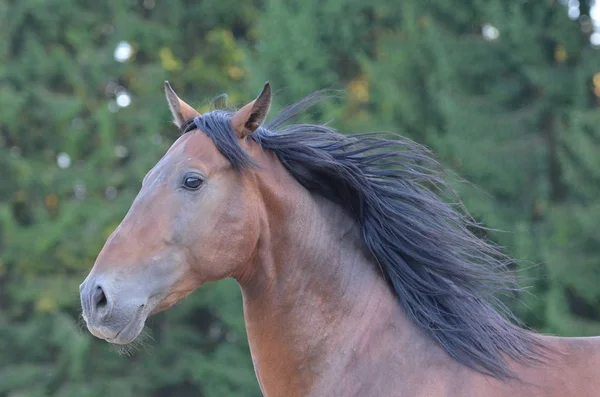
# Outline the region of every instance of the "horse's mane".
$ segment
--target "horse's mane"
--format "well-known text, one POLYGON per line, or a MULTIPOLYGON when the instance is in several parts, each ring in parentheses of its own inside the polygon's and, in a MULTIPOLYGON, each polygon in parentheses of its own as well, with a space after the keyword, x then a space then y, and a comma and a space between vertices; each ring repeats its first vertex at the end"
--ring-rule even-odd
MULTIPOLYGON (((515 291, 517 285, 508 267, 513 261, 502 253, 495 245, 476 235, 483 228, 471 219, 461 206, 447 203, 441 196, 458 201, 444 176, 443 169, 423 146, 401 137, 376 133, 344 135, 325 125, 286 124, 290 120, 320 100, 323 94, 315 93, 284 110, 263 127, 259 127, 251 136, 263 149, 272 150, 295 179, 307 189, 322 195, 347 209, 361 228, 364 241, 380 268, 383 275, 409 317, 454 359, 480 372, 499 378, 514 377, 505 358, 526 362, 541 361, 540 347, 532 333, 513 324, 516 319, 498 299, 496 294, 515 291)), ((221 153, 238 169, 254 166, 254 162, 238 142, 230 126, 231 111, 215 110, 183 124, 182 133, 199 128, 210 136, 221 153)))

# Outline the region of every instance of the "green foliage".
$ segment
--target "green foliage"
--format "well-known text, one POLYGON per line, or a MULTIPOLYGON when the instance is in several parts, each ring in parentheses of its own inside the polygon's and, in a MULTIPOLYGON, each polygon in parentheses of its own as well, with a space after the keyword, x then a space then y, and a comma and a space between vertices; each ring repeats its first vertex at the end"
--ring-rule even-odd
POLYGON ((542 2, 490 0, 324 1, 267 0, 263 2, 152 0, 95 2, 12 0, 0 2, 0 249, 0 396, 259 396, 245 336, 239 289, 231 280, 204 287, 176 307, 149 320, 150 337, 140 352, 123 357, 81 329, 78 288, 105 240, 125 214, 146 171, 153 166, 176 136, 160 86, 168 78, 179 94, 202 111, 208 110, 211 98, 225 91, 236 106, 254 97, 265 80, 270 80, 276 91, 276 108, 320 88, 345 88, 346 100, 325 105, 312 114, 313 120, 330 121, 345 131, 392 130, 430 146, 445 166, 471 183, 456 180, 455 186, 472 214, 488 226, 508 232, 490 232, 490 237, 504 245, 520 260, 519 268, 532 287, 515 306, 520 316, 537 330, 567 335, 600 334, 600 217, 599 50, 593 49, 578 23, 568 19, 565 7, 555 1, 542 2), (132 45, 131 58, 117 63, 113 51, 122 40, 132 45), (486 23, 499 28, 499 38, 487 41, 480 32, 486 23), (132 102, 120 108, 115 99, 126 94, 132 102))
POLYGON ((138 190, 142 177, 162 155, 176 135, 162 91, 162 81, 172 80, 179 93, 198 105, 206 105, 212 96, 226 91, 239 100, 245 75, 244 54, 239 42, 246 35, 256 9, 254 3, 225 8, 226 2, 206 1, 196 6, 187 2, 143 1, 78 2, 59 0, 51 2, 15 1, 2 10, 5 33, 0 55, 0 118, 1 122, 0 163, 2 178, 0 185, 0 395, 47 396, 153 395, 260 396, 252 368, 242 319, 239 289, 231 282, 204 288, 180 306, 150 321, 151 337, 142 351, 130 357, 121 355, 80 328, 78 286, 91 267, 102 244, 122 218, 138 190), (119 41, 127 41, 134 48, 131 58, 121 64, 112 56, 119 41), (115 100, 124 91, 132 100, 130 107, 118 107, 115 100), (240 37, 237 41, 231 30, 234 24, 240 37))
MULTIPOLYGON (((431 147, 447 167, 471 183, 457 182, 456 187, 470 212, 487 226, 506 231, 493 233, 489 236, 508 248, 520 262, 525 285, 534 287, 520 297, 516 310, 528 324, 541 331, 569 335, 600 334, 600 301, 597 288, 600 260, 598 238, 598 154, 600 147, 598 100, 594 95, 592 78, 599 70, 600 53, 589 45, 588 36, 582 33, 579 24, 568 19, 565 7, 554 2, 543 6, 524 1, 510 3, 499 1, 477 1, 445 8, 446 1, 430 1, 419 6, 407 1, 402 6, 402 29, 380 40, 383 62, 366 61, 373 90, 373 116, 431 147), (498 27, 500 36, 489 41, 480 33, 486 24, 498 27), (406 51, 394 53, 400 39, 405 45, 406 51)), ((595 84, 600 85, 600 74, 595 84)))

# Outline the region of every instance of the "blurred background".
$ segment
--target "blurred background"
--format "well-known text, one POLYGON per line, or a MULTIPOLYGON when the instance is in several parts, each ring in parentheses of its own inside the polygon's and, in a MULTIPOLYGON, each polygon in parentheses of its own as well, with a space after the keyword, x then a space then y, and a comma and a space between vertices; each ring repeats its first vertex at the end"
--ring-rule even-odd
POLYGON ((343 89, 345 97, 325 104, 314 113, 315 121, 328 121, 344 132, 393 130, 430 147, 448 169, 469 181, 455 184, 470 212, 487 226, 504 231, 489 234, 519 260, 527 289, 514 309, 526 324, 541 332, 565 335, 600 335, 600 5, 591 0, 326 0, 104 0, 0 0, 0 396, 207 396, 260 396, 246 341, 239 288, 230 280, 203 287, 176 307, 151 319, 145 348, 129 356, 119 354, 81 329, 78 289, 105 240, 125 214, 145 175, 177 137, 162 91, 162 82, 168 79, 181 97, 204 112, 218 94, 228 93, 230 104, 240 105, 254 98, 268 79, 276 91, 274 111, 320 88, 343 89))

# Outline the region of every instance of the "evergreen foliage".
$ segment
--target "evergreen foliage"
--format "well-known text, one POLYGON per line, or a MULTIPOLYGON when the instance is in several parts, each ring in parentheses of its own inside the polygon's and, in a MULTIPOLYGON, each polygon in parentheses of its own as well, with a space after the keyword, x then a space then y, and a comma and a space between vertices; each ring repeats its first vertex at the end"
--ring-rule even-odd
POLYGON ((161 91, 164 79, 172 80, 180 93, 200 108, 209 106, 211 97, 227 91, 236 102, 247 98, 244 89, 244 52, 241 44, 249 38, 250 24, 257 10, 254 4, 222 1, 142 1, 77 2, 60 0, 51 2, 12 1, 2 9, 2 40, 0 58, 0 119, 1 126, 0 163, 2 179, 0 186, 0 395, 23 396, 256 396, 260 395, 252 368, 244 328, 239 290, 232 281, 205 287, 182 305, 150 321, 150 335, 141 351, 129 357, 117 354, 108 344, 91 337, 79 320, 78 288, 107 237, 121 220, 140 187, 142 176, 155 164, 178 134, 161 91), (131 44, 132 56, 123 62, 115 60, 115 51, 121 41, 131 44))

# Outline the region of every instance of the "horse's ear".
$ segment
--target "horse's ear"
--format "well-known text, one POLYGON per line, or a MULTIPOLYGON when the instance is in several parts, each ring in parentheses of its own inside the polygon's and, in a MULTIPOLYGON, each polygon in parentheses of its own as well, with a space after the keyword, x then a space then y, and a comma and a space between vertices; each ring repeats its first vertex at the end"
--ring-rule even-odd
POLYGON ((271 104, 271 90, 270 83, 266 81, 264 88, 257 98, 240 109, 232 116, 231 121, 232 127, 240 139, 242 139, 253 132, 262 124, 266 117, 271 104))
POLYGON ((164 84, 165 95, 174 119, 174 123, 179 127, 186 121, 192 118, 196 117, 201 115, 197 111, 177 96, 167 80, 164 84))

